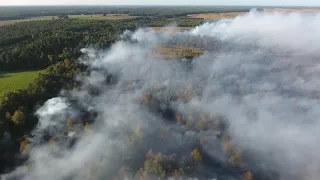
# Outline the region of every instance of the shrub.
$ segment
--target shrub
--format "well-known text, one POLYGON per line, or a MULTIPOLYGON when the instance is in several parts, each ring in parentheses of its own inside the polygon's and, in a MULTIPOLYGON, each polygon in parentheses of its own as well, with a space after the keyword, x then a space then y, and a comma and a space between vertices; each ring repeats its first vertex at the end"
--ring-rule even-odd
POLYGON ((16 110, 14 113, 14 115, 12 117, 12 121, 17 125, 23 125, 25 121, 25 117, 24 113, 20 110, 16 110))
POLYGON ((202 157, 200 151, 197 149, 196 149, 192 151, 191 154, 192 157, 194 161, 201 161, 202 157))

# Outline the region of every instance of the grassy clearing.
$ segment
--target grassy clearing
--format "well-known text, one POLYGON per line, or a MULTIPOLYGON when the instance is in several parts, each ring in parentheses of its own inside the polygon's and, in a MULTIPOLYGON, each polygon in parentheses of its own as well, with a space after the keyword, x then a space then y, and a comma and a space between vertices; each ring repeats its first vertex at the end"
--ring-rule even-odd
MULTIPOLYGON (((188 15, 188 18, 202 18, 205 20, 209 20, 214 21, 224 19, 232 19, 238 16, 241 16, 249 14, 246 12, 231 12, 229 13, 216 13, 200 14, 196 14, 188 15)), ((280 8, 269 8, 265 9, 264 10, 261 14, 276 13, 286 14, 293 13, 299 13, 314 14, 318 14, 320 13, 320 9, 319 8, 309 9, 304 9, 302 8, 298 9, 280 8)))
MULTIPOLYGON (((130 16, 126 14, 108 14, 105 16, 104 16, 101 14, 98 14, 94 15, 69 15, 69 18, 72 19, 76 19, 101 20, 114 20, 129 19, 136 18, 136 16, 130 16)), ((58 16, 42 16, 38 17, 30 18, 26 19, 14 20, 4 21, 0 21, 0 27, 6 25, 8 25, 21 22, 28 21, 47 20, 58 19, 58 16)))
POLYGON ((177 32, 181 32, 193 29, 195 27, 151 27, 152 30, 158 32, 173 32, 173 33, 177 32))
POLYGON ((158 47, 153 50, 153 56, 158 57, 162 57, 170 59, 175 58, 179 58, 180 56, 189 55, 193 56, 194 55, 199 54, 203 54, 207 52, 205 51, 203 51, 198 48, 194 48, 180 47, 158 47), (187 52, 188 50, 192 52, 187 52))
POLYGON ((188 18, 201 18, 205 20, 215 20, 228 19, 232 19, 238 16, 245 15, 248 13, 244 12, 232 12, 230 13, 216 13, 202 14, 198 14, 188 15, 188 18))
POLYGON ((35 71, 17 72, 8 73, 6 72, 0 72, 0 94, 4 93, 2 92, 17 90, 27 88, 28 86, 39 74, 45 72, 42 70, 40 71, 35 71))
POLYGON ((4 21, 0 21, 0 26, 8 25, 21 22, 30 21, 45 20, 52 20, 53 18, 57 19, 59 17, 55 16, 40 16, 42 17, 37 17, 25 19, 15 20, 4 21))
POLYGON ((104 16, 101 14, 98 14, 94 15, 70 15, 69 18, 72 19, 84 19, 101 20, 114 20, 129 19, 136 18, 136 16, 130 16, 127 14, 108 14, 105 16, 104 16))

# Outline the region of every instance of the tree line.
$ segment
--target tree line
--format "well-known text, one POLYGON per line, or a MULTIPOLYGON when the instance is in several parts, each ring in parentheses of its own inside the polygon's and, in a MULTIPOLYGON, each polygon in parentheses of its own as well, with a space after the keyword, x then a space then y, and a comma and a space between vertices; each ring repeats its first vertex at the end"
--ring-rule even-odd
POLYGON ((120 34, 125 30, 133 30, 138 27, 146 25, 162 26, 169 22, 163 18, 138 18, 129 20, 113 21, 83 20, 73 20, 69 19, 63 20, 37 21, 23 22, 12 25, 6 26, 0 28, 0 71, 39 69, 47 68, 44 74, 40 75, 27 89, 5 93, 0 96, 0 162, 1 160, 0 172, 13 167, 21 160, 15 156, 23 149, 23 144, 25 144, 24 137, 29 134, 38 121, 34 114, 35 107, 43 104, 46 100, 56 96, 62 88, 67 85, 70 88, 77 87, 73 77, 84 69, 75 63, 81 54, 80 49, 84 47, 93 46, 101 48, 107 48, 118 39, 120 34))
POLYGON ((238 12, 248 12, 251 7, 236 7, 202 6, 49 6, 39 6, 35 7, 31 6, 27 7, 22 7, 16 6, 14 7, 0 7, 0 20, 7 20, 22 19, 40 16, 57 16, 61 14, 73 15, 86 14, 86 15, 93 14, 105 14, 103 13, 112 14, 128 14, 134 16, 153 16, 174 17, 178 17, 185 16, 189 14, 210 13, 215 13, 238 12))
POLYGON ((0 28, 0 71, 24 70, 37 69, 42 69, 54 64, 65 59, 74 60, 78 58, 81 54, 80 49, 84 47, 92 46, 102 48, 106 48, 118 39, 119 35, 125 30, 133 30, 139 27, 152 26, 161 27, 175 22, 179 26, 189 27, 192 26, 197 26, 203 22, 200 20, 175 19, 159 18, 138 18, 129 20, 113 21, 87 20, 81 20, 63 19, 44 21, 37 21, 23 22, 12 25, 6 26, 0 28))
POLYGON ((119 21, 99 21, 77 20, 51 20, 49 21, 38 21, 24 22, 0 28, 0 70, 4 70, 8 71, 15 70, 40 69, 45 68, 65 59, 74 60, 80 56, 80 49, 89 46, 106 47, 117 39, 118 35, 127 29, 134 29, 136 25, 130 22, 123 23, 119 21))
MULTIPOLYGON (((165 119, 158 128, 151 132, 146 129, 149 126, 142 126, 138 125, 133 129, 128 130, 127 135, 124 140, 126 144, 130 147, 130 151, 123 151, 115 146, 107 147, 118 153, 111 157, 97 158, 91 159, 88 168, 87 179, 150 179, 153 177, 159 177, 162 179, 184 179, 184 177, 191 177, 195 175, 204 179, 213 178, 211 174, 204 173, 204 169, 210 169, 219 168, 223 169, 222 175, 228 175, 237 176, 244 180, 253 180, 253 173, 245 165, 245 159, 242 153, 237 146, 232 143, 231 137, 227 135, 228 126, 225 122, 222 117, 211 117, 196 111, 186 114, 175 110, 170 107, 171 101, 188 101, 193 95, 186 91, 168 96, 162 96, 166 93, 161 90, 156 89, 144 96, 141 100, 141 104, 157 115, 161 116, 165 119), (186 132, 209 132, 213 130, 220 132, 217 136, 214 148, 222 152, 226 162, 220 162, 212 158, 207 152, 212 146, 211 142, 204 139, 197 138, 187 140, 188 136, 186 132), (178 133, 171 130, 172 124, 175 124, 175 128, 179 128, 189 144, 180 147, 178 146, 169 151, 165 148, 159 146, 159 144, 174 143, 178 133), (118 162, 111 166, 107 165, 113 162, 118 162)), ((56 96, 62 87, 76 90, 80 85, 74 79, 75 75, 81 73, 84 75, 88 71, 86 67, 67 60, 65 60, 47 68, 46 72, 38 77, 36 81, 30 85, 27 89, 14 92, 9 92, 0 98, 0 173, 13 170, 13 168, 26 162, 28 157, 20 156, 16 156, 21 152, 28 151, 34 144, 29 141, 30 133, 38 121, 34 114, 34 106, 43 104, 45 100, 56 96)), ((90 115, 74 119, 66 120, 64 131, 57 135, 48 134, 41 137, 51 148, 59 147, 59 144, 64 144, 71 138, 67 136, 68 132, 79 132, 83 136, 90 136, 95 129, 90 122, 90 115)), ((28 162, 25 166, 32 166, 32 163, 28 162)), ((104 147, 103 143, 100 147, 104 147)))
MULTIPOLYGON (((0 28, 0 64, 1 70, 21 70, 42 68, 49 67, 27 89, 4 93, 0 98, 0 173, 12 170, 16 166, 24 163, 28 157, 19 156, 19 153, 25 151, 31 145, 27 138, 38 122, 38 118, 34 115, 35 107, 40 106, 47 100, 57 95, 62 88, 71 89, 76 89, 80 86, 75 79, 75 75, 87 72, 86 67, 77 64, 75 60, 81 57, 80 48, 94 46, 105 48, 115 41, 124 30, 128 29, 132 30, 141 26, 162 26, 168 24, 169 20, 165 18, 139 18, 131 20, 111 21, 69 20, 37 21, 20 23, 0 28)), ((210 147, 207 142, 198 140, 181 155, 176 156, 172 153, 181 154, 179 149, 166 155, 156 144, 164 144, 175 138, 166 125, 153 134, 147 134, 143 128, 138 127, 126 137, 126 142, 133 150, 129 153, 130 161, 123 158, 129 155, 121 152, 112 159, 106 159, 106 163, 115 162, 124 162, 112 169, 104 167, 104 163, 88 168, 102 171, 109 170, 115 179, 123 179, 128 175, 134 176, 138 179, 149 179, 155 176, 163 178, 169 178, 180 179, 185 176, 191 176, 196 173, 203 174, 200 169, 206 165, 214 169, 213 161, 205 150, 210 147), (131 169, 126 170, 119 165, 127 164, 131 169), (152 144, 145 145, 149 142, 156 142, 152 144)), ((168 105, 168 98, 158 97, 151 93, 141 100, 144 106, 158 110, 161 115, 165 115, 167 120, 174 121, 181 130, 206 131, 213 129, 218 129, 224 132, 225 126, 221 120, 217 119, 213 120, 208 117, 195 115, 186 116, 172 110, 170 113, 162 109, 159 102, 164 102, 168 105), (168 118, 169 113, 172 117, 168 118), (218 122, 213 124, 210 122, 218 122)), ((242 155, 232 143, 230 138, 224 133, 218 140, 219 149, 227 154, 228 164, 227 172, 229 173, 235 170, 241 171, 236 173, 246 180, 253 180, 253 173, 244 169, 242 155)), ((210 39, 202 44, 201 40, 195 41, 196 37, 184 37, 175 36, 173 41, 163 45, 168 46, 182 45, 190 47, 203 46, 210 47, 210 39)), ((66 120, 67 131, 73 131, 79 126, 86 134, 93 130, 90 124, 90 117, 95 115, 90 113, 85 115, 78 122, 66 120)), ((182 93, 169 98, 171 100, 189 100, 190 93, 182 93)), ((49 135, 43 137, 50 145, 66 139, 57 139, 49 135)), ((180 27, 189 23, 201 23, 193 20, 180 21, 180 27)), ((87 175, 93 180, 99 173, 87 175)), ((181 56, 187 55, 194 52, 184 51, 181 56)))
POLYGON ((19 155, 24 137, 28 136, 38 122, 38 120, 34 113, 36 106, 40 106, 47 100, 57 96, 57 95, 63 87, 68 88, 74 88, 77 84, 74 79, 75 75, 85 68, 84 67, 68 60, 66 60, 58 63, 47 68, 45 72, 39 75, 35 81, 26 89, 4 93, 0 97, 0 170, 0 174, 6 171, 12 170, 15 166, 22 163, 23 159, 19 155))

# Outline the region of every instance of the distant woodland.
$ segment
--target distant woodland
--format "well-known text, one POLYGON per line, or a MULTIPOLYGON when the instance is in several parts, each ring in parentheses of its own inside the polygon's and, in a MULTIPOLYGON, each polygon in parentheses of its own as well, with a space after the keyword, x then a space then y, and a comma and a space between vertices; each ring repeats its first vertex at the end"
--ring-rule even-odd
MULTIPOLYGON (((111 21, 105 20, 83 20, 63 18, 44 21, 38 21, 22 22, 11 25, 0 26, 0 72, 35 70, 45 69, 28 88, 16 91, 9 91, 0 95, 0 173, 8 172, 25 162, 27 158, 19 153, 25 151, 30 143, 27 138, 38 122, 37 118, 34 113, 36 108, 42 105, 47 100, 56 96, 62 88, 76 91, 79 85, 75 78, 77 74, 88 73, 86 67, 78 64, 77 60, 81 55, 80 49, 86 47, 107 48, 118 39, 124 30, 134 30, 140 27, 146 27, 150 26, 161 27, 174 22, 180 27, 194 27, 204 22, 200 19, 179 19, 189 14, 220 12, 247 12, 249 7, 166 7, 97 7, 93 6, 85 7, 69 7, 0 7, 0 20, 7 20, 22 19, 40 16, 58 16, 62 15, 103 13, 116 14, 127 14, 140 17, 133 19, 111 21)), ((178 165, 171 157, 165 157, 160 154, 155 154, 150 150, 146 155, 145 166, 139 170, 138 175, 142 177, 148 172, 163 177, 170 175, 179 176, 190 171, 195 171, 198 165, 207 156, 201 153, 200 145, 194 148, 186 157, 190 156, 190 163, 185 165, 178 165)), ((176 35, 172 40, 161 46, 168 48, 179 46, 204 50, 212 50, 215 42, 206 38, 196 38, 192 37, 183 39, 176 35)), ((197 127, 188 117, 174 117, 180 125, 188 129, 196 128, 205 129, 210 127, 205 121, 197 127)), ((90 130, 90 119, 94 114, 84 111, 85 115, 80 123, 84 130, 90 130)), ((145 106, 157 106, 160 100, 151 95, 146 95, 144 102, 145 106)), ((237 167, 242 166, 240 158, 230 147, 231 165, 237 167)), ((177 56, 190 58, 194 55, 198 57, 200 53, 189 50, 185 50, 177 56)), ((140 141, 140 135, 137 131, 128 140, 128 144, 135 144, 140 141)), ((222 139, 227 147, 230 141, 226 135, 222 139)), ((248 176, 245 180, 252 180, 252 175, 250 171, 243 175, 248 176)), ((49 142, 54 141, 49 135, 42 138, 49 142)), ((71 122, 66 125, 70 128, 75 125, 71 122)), ((160 129, 164 135, 169 132, 164 129, 160 129)))
POLYGON ((59 7, 61 6, 51 7, 45 7, 47 6, 39 7, 33 7, 0 7, 0 20, 8 20, 21 19, 40 16, 57 16, 61 14, 75 15, 84 14, 102 14, 106 13, 111 14, 128 14, 134 16, 164 17, 168 18, 185 16, 189 14, 210 13, 238 12, 248 12, 251 7, 215 7, 201 6, 197 7, 179 6, 67 6, 59 7))
MULTIPOLYGON (((28 21, 0 27, 0 71, 9 72, 47 69, 26 89, 15 91, 9 91, 0 96, 0 159, 1 163, 0 168, 0 172, 12 168, 22 160, 16 157, 20 153, 21 141, 27 136, 37 123, 37 119, 34 114, 35 107, 40 105, 49 99, 57 95, 62 87, 69 88, 76 88, 76 83, 74 80, 75 75, 84 71, 84 67, 80 67, 76 64, 76 60, 81 56, 80 48, 86 47, 107 48, 118 39, 120 34, 127 30, 133 30, 139 27, 155 26, 161 27, 173 22, 177 22, 178 26, 192 27, 200 24, 202 20, 174 19, 169 19, 162 17, 142 17, 134 19, 112 21, 100 20, 81 20, 59 19, 44 21, 28 21)), ((10 12, 5 9, 1 9, 0 14, 0 19, 6 19, 25 18, 40 15, 38 12, 31 8, 12 7, 10 12)), ((54 12, 48 11, 48 15, 55 15, 61 13, 58 9, 53 8, 54 12)), ((113 11, 122 11, 113 13, 130 13, 123 9, 114 9, 113 11)), ((72 13, 81 13, 77 9, 72 13)), ((160 11, 157 13, 169 13, 160 11)), ((142 13, 148 14, 147 10, 142 13)), ((65 8, 61 10, 65 13, 65 8)), ((148 11, 153 12, 150 8, 148 11)))

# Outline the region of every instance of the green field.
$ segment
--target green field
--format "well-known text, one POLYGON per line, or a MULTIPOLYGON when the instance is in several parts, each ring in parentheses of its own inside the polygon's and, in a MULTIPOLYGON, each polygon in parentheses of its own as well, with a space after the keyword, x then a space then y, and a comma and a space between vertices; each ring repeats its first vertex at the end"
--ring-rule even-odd
POLYGON ((69 18, 72 19, 86 19, 103 20, 111 20, 128 19, 134 18, 137 16, 130 16, 126 14, 108 14, 104 16, 101 14, 97 14, 95 15, 70 15, 69 18))
POLYGON ((27 71, 23 72, 16 72, 12 73, 0 72, 0 94, 7 91, 17 90, 26 88, 38 75, 39 73, 43 73, 45 71, 27 71))
MULTIPOLYGON (((102 20, 113 20, 130 19, 137 17, 135 16, 130 16, 126 14, 108 14, 105 16, 104 16, 101 14, 97 14, 93 15, 69 15, 68 17, 71 19, 83 19, 102 20)), ((15 23, 27 21, 47 20, 58 19, 58 16, 41 16, 37 17, 25 19, 15 20, 4 21, 0 21, 0 26, 13 24, 15 23)))
POLYGON ((0 26, 13 24, 16 23, 27 21, 31 21, 42 20, 52 20, 53 17, 56 19, 59 17, 51 16, 42 16, 41 17, 29 18, 27 19, 13 20, 4 21, 0 21, 0 26))

